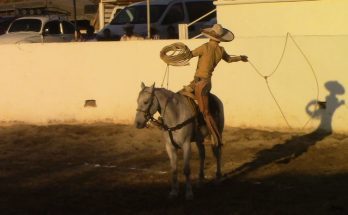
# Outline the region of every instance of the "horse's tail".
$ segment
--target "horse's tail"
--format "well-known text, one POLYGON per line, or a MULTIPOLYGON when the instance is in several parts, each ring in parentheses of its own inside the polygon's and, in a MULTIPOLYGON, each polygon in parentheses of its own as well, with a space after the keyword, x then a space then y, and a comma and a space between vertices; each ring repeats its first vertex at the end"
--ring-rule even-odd
POLYGON ((222 101, 215 95, 213 94, 211 94, 211 98, 209 103, 210 107, 209 108, 214 119, 218 127, 220 133, 222 133, 224 128, 224 109, 222 101))

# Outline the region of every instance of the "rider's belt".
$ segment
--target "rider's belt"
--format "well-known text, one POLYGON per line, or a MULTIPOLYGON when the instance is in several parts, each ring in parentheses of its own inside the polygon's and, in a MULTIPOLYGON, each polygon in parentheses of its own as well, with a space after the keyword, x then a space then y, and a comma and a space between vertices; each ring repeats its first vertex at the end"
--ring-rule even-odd
POLYGON ((194 82, 196 83, 202 81, 210 81, 210 79, 208 78, 203 78, 196 76, 194 78, 194 82))

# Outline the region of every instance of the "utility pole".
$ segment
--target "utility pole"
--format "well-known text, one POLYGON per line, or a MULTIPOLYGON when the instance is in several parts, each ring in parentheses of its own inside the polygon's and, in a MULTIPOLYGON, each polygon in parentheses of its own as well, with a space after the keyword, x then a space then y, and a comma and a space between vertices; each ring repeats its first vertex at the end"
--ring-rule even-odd
POLYGON ((151 22, 150 17, 150 0, 147 0, 147 36, 149 40, 151 36, 150 33, 151 22))
POLYGON ((75 34, 75 40, 76 42, 78 38, 77 38, 78 36, 78 32, 77 34, 78 29, 77 24, 77 17, 76 12, 77 14, 76 5, 76 0, 73 0, 74 15, 74 20, 75 34))

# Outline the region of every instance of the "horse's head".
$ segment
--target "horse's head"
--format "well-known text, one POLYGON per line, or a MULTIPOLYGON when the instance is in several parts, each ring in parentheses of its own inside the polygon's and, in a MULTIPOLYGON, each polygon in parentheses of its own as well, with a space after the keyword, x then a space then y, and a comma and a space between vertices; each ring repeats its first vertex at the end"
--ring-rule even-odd
POLYGON ((145 127, 147 122, 151 119, 158 109, 158 105, 159 105, 154 93, 155 93, 155 84, 149 87, 145 86, 144 83, 141 83, 141 88, 142 88, 139 94, 137 101, 138 107, 137 105, 135 120, 135 126, 140 129, 145 127))

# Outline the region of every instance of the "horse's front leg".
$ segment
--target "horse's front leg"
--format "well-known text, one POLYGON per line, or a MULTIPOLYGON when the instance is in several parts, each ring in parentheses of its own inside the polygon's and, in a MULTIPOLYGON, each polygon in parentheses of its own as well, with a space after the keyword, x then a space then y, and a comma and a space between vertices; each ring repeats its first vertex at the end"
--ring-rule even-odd
POLYGON ((204 181, 205 177, 204 169, 205 165, 205 148, 203 144, 203 142, 202 142, 198 140, 197 140, 196 144, 198 149, 200 162, 199 171, 199 185, 202 185, 204 181))
POLYGON ((166 140, 166 150, 170 161, 171 169, 171 190, 169 194, 169 198, 174 198, 178 196, 179 189, 178 176, 177 165, 178 167, 177 152, 177 148, 176 150, 172 144, 171 143, 169 139, 167 142, 166 140))
POLYGON ((190 165, 191 149, 191 145, 190 141, 186 141, 183 145, 183 150, 184 168, 184 173, 186 181, 185 186, 185 194, 186 200, 192 200, 193 198, 193 194, 192 190, 191 179, 190 175, 191 175, 190 165))
POLYGON ((212 146, 212 150, 216 160, 216 178, 217 180, 221 179, 222 175, 221 170, 221 145, 217 145, 219 146, 212 146))

